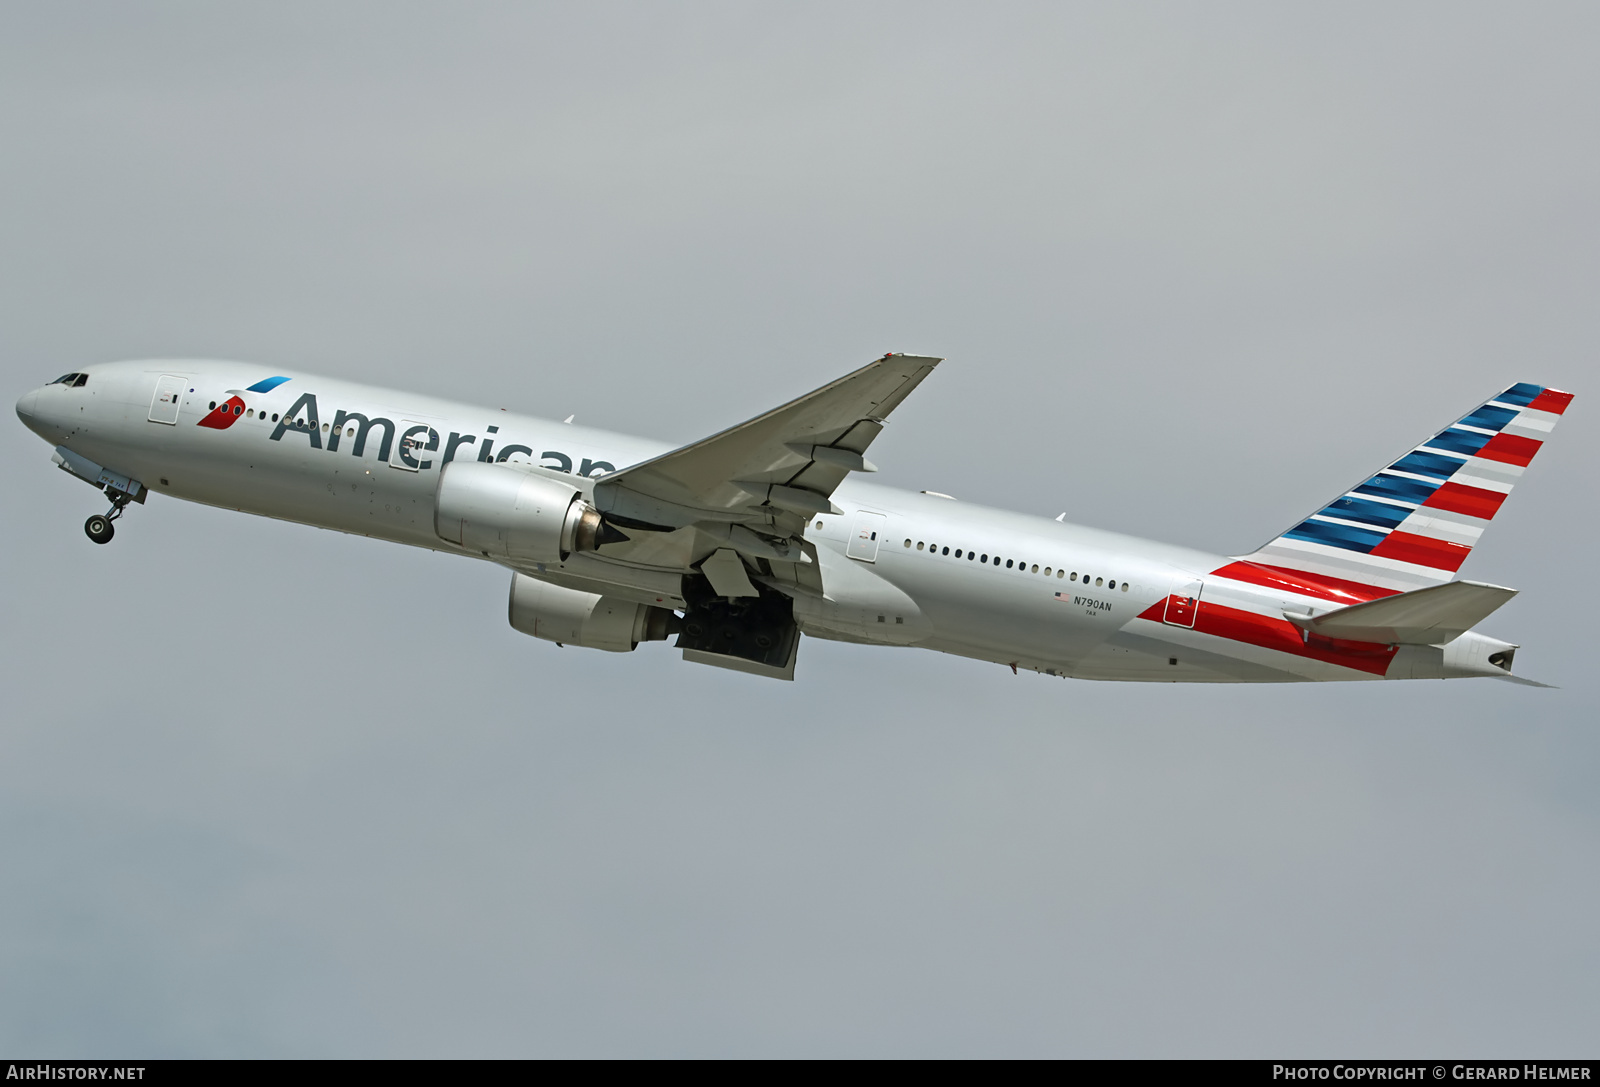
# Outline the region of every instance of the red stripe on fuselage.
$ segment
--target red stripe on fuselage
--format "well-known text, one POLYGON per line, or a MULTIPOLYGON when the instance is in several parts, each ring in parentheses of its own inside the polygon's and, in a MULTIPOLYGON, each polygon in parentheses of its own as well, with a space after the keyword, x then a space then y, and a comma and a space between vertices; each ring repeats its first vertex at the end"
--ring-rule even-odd
POLYGON ((1379 644, 1343 641, 1314 636, 1307 642, 1299 628, 1285 620, 1201 601, 1195 629, 1204 633, 1378 675, 1385 674, 1396 647, 1379 644))
POLYGON ((1524 467, 1528 465, 1539 450, 1542 444, 1539 440, 1511 434, 1499 433, 1477 451, 1476 456, 1491 460, 1524 467))
POLYGON ((1487 520, 1492 519, 1508 495, 1504 493, 1445 481, 1423 505, 1427 508, 1434 508, 1487 520))
POLYGON ((1457 571, 1470 553, 1470 548, 1456 543, 1394 530, 1369 553, 1374 557, 1387 558, 1452 572, 1457 571))
POLYGON ((1563 414, 1566 408, 1573 398, 1574 394, 1562 392, 1551 389, 1546 389, 1528 405, 1528 410, 1539 410, 1559 415, 1563 414))
MULTIPOLYGON (((1309 641, 1297 627, 1285 620, 1201 600, 1198 606, 1194 631, 1204 634, 1357 670, 1380 676, 1384 675, 1396 651, 1395 646, 1333 639, 1311 634, 1309 641)), ((1161 622, 1165 604, 1164 600, 1145 610, 1138 618, 1161 622)))
POLYGON ((1237 561, 1212 571, 1210 576, 1228 579, 1346 604, 1358 603, 1397 594, 1399 590, 1378 587, 1320 574, 1246 561, 1237 561))

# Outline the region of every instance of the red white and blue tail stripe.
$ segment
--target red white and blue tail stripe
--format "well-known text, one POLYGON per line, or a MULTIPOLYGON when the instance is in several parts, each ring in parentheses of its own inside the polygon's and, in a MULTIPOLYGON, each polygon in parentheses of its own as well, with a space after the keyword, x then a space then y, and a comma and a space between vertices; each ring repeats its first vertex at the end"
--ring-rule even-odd
POLYGON ((1372 587, 1376 595, 1425 587, 1451 580, 1572 399, 1572 394, 1519 382, 1253 553, 1236 560, 1351 586, 1372 587))

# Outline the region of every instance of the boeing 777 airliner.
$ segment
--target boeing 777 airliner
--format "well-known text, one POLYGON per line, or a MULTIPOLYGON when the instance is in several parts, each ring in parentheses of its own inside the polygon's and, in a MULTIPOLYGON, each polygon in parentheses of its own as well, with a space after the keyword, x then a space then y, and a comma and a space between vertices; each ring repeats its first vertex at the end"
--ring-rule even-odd
POLYGON ((792 680, 802 635, 857 643, 921 647, 1057 676, 1135 681, 1262 682, 1510 676, 1516 647, 1473 630, 1516 590, 1453 578, 1573 397, 1532 384, 1514 384, 1250 554, 1226 557, 961 502, 933 492, 909 493, 850 478, 875 471, 865 455, 889 416, 941 360, 891 353, 805 396, 710 437, 675 449, 640 439, 429 397, 227 361, 137 361, 95 365, 25 394, 16 405, 21 421, 51 445, 59 468, 103 491, 111 506, 84 525, 95 543, 107 543, 126 508, 153 493, 488 560, 511 570, 509 620, 516 630, 560 644, 623 652, 673 635, 687 660, 792 680))

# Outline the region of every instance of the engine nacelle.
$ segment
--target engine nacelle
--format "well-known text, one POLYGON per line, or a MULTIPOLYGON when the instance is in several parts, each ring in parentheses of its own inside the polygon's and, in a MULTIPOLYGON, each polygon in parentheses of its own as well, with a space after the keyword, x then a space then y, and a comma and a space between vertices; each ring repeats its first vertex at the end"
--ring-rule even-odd
POLYGON ((450 462, 441 473, 435 499, 435 531, 441 539, 492 557, 531 562, 560 562, 573 552, 594 551, 602 544, 627 538, 603 522, 598 511, 582 500, 580 490, 572 484, 503 465, 472 462, 450 462))
POLYGON ((677 629, 677 616, 670 610, 557 586, 519 573, 513 575, 509 605, 510 625, 520 632, 558 643, 617 652, 630 652, 642 641, 663 640, 677 629))

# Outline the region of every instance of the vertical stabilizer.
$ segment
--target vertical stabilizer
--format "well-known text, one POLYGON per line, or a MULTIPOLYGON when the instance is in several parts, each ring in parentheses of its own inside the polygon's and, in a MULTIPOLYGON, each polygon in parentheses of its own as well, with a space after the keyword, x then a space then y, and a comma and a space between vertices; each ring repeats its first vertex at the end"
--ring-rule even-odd
POLYGON ((1520 382, 1487 402, 1250 555, 1240 557, 1230 568, 1249 575, 1243 564, 1293 572, 1349 590, 1369 589, 1372 597, 1408 591, 1449 581, 1464 561, 1573 398, 1571 394, 1520 382))

